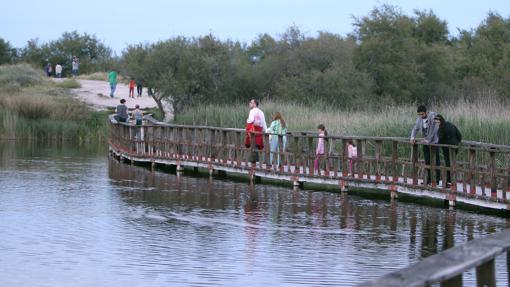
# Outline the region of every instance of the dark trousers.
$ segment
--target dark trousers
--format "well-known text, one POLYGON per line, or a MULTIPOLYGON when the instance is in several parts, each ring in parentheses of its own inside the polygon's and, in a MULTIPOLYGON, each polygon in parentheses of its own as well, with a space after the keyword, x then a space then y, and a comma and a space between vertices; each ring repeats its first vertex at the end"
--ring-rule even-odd
MULTIPOLYGON (((426 165, 430 165, 431 161, 431 149, 435 149, 435 164, 436 169, 435 171, 436 175, 435 182, 439 184, 440 176, 440 169, 439 171, 440 163, 439 150, 435 147, 434 147, 423 145, 424 160, 425 160, 426 165)), ((427 168, 427 184, 431 184, 431 172, 430 168, 427 168)))
POLYGON ((249 160, 248 161, 252 163, 255 163, 259 161, 259 152, 257 151, 261 150, 261 147, 257 144, 255 145, 256 149, 255 149, 251 152, 249 156, 249 160))
POLYGON ((140 96, 142 95, 142 91, 143 89, 142 85, 137 85, 137 95, 140 96))
MULTIPOLYGON (((450 166, 450 159, 449 148, 445 147, 443 147, 442 150, 444 158, 445 164, 445 165, 448 169, 450 166)), ((447 170, 447 183, 451 183, 451 175, 450 170, 447 170)), ((458 150, 454 150, 455 154, 456 154, 458 150)))

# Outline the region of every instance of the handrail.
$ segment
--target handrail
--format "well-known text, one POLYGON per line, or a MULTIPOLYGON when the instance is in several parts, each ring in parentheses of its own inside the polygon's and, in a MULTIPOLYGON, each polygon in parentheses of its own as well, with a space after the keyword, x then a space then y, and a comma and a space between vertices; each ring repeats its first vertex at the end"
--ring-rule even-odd
POLYGON ((481 238, 470 241, 462 245, 448 249, 444 251, 426 258, 422 261, 396 271, 392 272, 381 277, 358 285, 360 287, 405 287, 413 287, 428 286, 435 283, 443 283, 450 280, 449 286, 462 286, 462 273, 467 271, 474 267, 477 267, 477 276, 478 286, 495 286, 495 274, 494 261, 497 256, 510 250, 510 228, 506 230, 481 238))
MULTIPOLYGON (((183 128, 213 129, 220 131, 245 131, 244 129, 236 128, 229 128, 210 126, 175 124, 158 121, 151 116, 143 116, 147 121, 155 125, 183 128)), ((393 137, 371 136, 363 136, 341 135, 329 135, 324 138, 335 139, 367 140, 372 140, 393 141, 409 143, 409 138, 403 137, 393 137)), ((464 140, 458 145, 462 146, 479 148, 484 149, 491 149, 508 150, 510 153, 510 145, 501 145, 472 141, 468 141, 464 140)), ((294 132, 289 132, 286 134, 296 136, 315 137, 315 138, 319 137, 316 132, 304 131, 296 131, 294 132)), ((453 145, 435 144, 425 144, 430 146, 455 148, 458 147, 453 145)), ((417 144, 420 144, 417 140, 417 144)))

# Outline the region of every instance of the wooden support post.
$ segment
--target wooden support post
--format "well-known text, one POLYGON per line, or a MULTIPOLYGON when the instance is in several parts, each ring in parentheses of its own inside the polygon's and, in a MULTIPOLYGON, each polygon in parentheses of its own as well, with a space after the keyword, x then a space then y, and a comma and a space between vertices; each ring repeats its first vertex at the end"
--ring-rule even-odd
POLYGON ((495 155, 496 155, 495 151, 491 150, 489 154, 490 154, 490 180, 491 196, 492 198, 496 198, 497 196, 497 185, 496 168, 495 155))
POLYGON ((392 180, 393 184, 397 183, 398 179, 398 142, 396 141, 392 141, 392 180))
POLYGON ((357 140, 357 157, 355 167, 356 165, 356 170, 358 175, 358 179, 363 179, 364 177, 364 163, 363 159, 364 151, 364 141, 362 140, 357 140))
POLYGON ((416 186, 417 184, 418 186, 418 145, 414 144, 413 144, 411 148, 412 148, 411 158, 412 166, 412 184, 416 186))
POLYGON ((348 155, 348 141, 347 139, 343 139, 342 142, 342 151, 341 160, 342 176, 347 178, 349 170, 348 155))
POLYGON ((382 141, 378 140, 376 140, 375 144, 375 152, 376 164, 375 171, 376 179, 376 183, 380 183, 381 179, 381 157, 382 141))
POLYGON ((495 268, 495 262, 494 258, 484 263, 476 268, 477 286, 480 287, 495 287, 496 285, 495 268))
POLYGON ((430 169, 431 185, 433 188, 437 186, 437 181, 439 181, 440 180, 436 178, 436 171, 438 167, 436 165, 436 153, 438 152, 437 147, 433 146, 428 146, 430 149, 430 169))
POLYGON ((456 194, 457 190, 457 181, 458 183, 457 176, 457 162, 456 158, 457 154, 457 148, 449 148, 450 168, 451 192, 456 194))
POLYGON ((285 148, 283 142, 284 136, 282 135, 278 135, 278 152, 276 156, 276 159, 277 169, 279 173, 283 173, 284 171, 284 167, 285 163, 284 158, 285 148))
POLYGON ((469 172, 468 179, 470 186, 470 193, 472 194, 476 194, 476 175, 475 171, 476 167, 476 150, 471 148, 469 150, 469 172))
MULTIPOLYGON (((313 176, 315 172, 314 169, 315 152, 314 146, 313 143, 313 137, 308 137, 308 143, 307 154, 309 170, 309 175, 312 176, 313 176), (310 157, 312 157, 311 159, 310 161, 310 157)), ((320 171, 316 171, 319 172, 320 174, 320 171)))

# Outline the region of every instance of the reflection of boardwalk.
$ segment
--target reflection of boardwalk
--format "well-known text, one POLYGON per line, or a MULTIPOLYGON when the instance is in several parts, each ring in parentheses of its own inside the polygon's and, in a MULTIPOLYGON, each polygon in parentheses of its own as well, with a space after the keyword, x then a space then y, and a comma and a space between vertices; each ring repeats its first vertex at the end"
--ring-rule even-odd
POLYGON ((313 164, 316 135, 305 133, 287 134, 287 151, 279 153, 283 162, 282 166, 271 165, 269 158, 270 153, 267 135, 264 136, 266 142, 264 150, 257 151, 261 160, 255 164, 246 161, 255 150, 244 147, 245 130, 195 126, 166 125, 150 119, 143 128, 143 138, 137 140, 137 128, 129 125, 113 123, 110 139, 110 149, 113 154, 131 161, 175 166, 179 169, 187 167, 245 174, 249 176, 289 181, 296 185, 300 185, 304 182, 337 186, 341 189, 354 188, 363 188, 390 191, 392 197, 396 197, 399 193, 448 201, 452 205, 458 202, 493 209, 508 210, 507 194, 509 187, 510 171, 508 167, 510 147, 472 143, 450 148, 451 167, 426 166, 418 157, 418 145, 412 145, 404 138, 354 138, 358 147, 358 157, 354 166, 353 174, 348 174, 348 159, 346 149, 346 142, 353 138, 332 136, 327 137, 326 144, 328 151, 322 160, 319 170, 314 170, 313 164), (425 185, 427 173, 423 171, 428 168, 441 171, 439 184, 425 185), (451 172, 452 181, 456 182, 450 189, 445 182, 447 170, 451 172))

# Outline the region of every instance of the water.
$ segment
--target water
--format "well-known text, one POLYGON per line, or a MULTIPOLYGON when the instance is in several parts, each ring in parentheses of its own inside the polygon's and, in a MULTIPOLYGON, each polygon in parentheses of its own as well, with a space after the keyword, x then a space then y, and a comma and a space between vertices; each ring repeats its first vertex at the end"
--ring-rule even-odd
MULTIPOLYGON (((107 151, 72 147, 42 147, 9 143, 1 143, 0 148, 0 269, 0 286, 328 286, 351 286, 407 265, 451 246, 506 228, 508 222, 504 218, 404 203, 367 199, 357 196, 309 190, 293 190, 287 185, 278 186, 261 184, 251 185, 245 180, 220 179, 188 174, 181 176, 124 164, 108 158, 107 151)), ((498 282, 506 286, 506 260, 497 258, 498 282)), ((474 286, 472 270, 464 276, 465 286, 474 286)))

